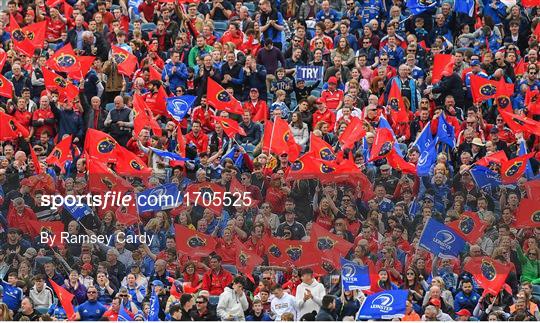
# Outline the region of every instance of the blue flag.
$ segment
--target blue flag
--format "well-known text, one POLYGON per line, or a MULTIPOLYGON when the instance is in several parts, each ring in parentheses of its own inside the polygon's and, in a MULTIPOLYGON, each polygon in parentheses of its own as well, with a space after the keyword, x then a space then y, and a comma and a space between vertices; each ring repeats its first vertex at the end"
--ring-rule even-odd
MULTIPOLYGON (((407 7, 409 8, 412 15, 418 15, 425 11, 436 7, 437 3, 437 1, 431 0, 407 0, 407 7)), ((460 1, 462 0, 458 0, 456 1, 460 1)))
POLYGON ((462 13, 466 14, 470 17, 473 17, 474 13, 475 1, 473 0, 458 0, 454 1, 454 11, 457 13, 462 13))
POLYGON ((368 266, 362 266, 358 264, 348 260, 342 258, 340 259, 341 269, 341 275, 344 291, 358 290, 364 290, 369 289, 371 285, 368 266))
POLYGON ((466 243, 465 240, 458 235, 450 228, 430 217, 425 226, 420 238, 419 245, 429 251, 433 254, 442 258, 457 257, 464 247, 466 243))
POLYGON ((499 174, 486 167, 477 165, 470 170, 470 172, 477 186, 486 193, 490 193, 494 190, 502 185, 501 179, 499 174))
POLYGON ((236 145, 235 145, 227 152, 226 153, 226 154, 221 157, 220 162, 221 163, 222 163, 228 158, 234 161, 235 161, 234 154, 236 153, 237 149, 236 145))
POLYGON ((244 157, 242 153, 240 153, 236 159, 234 165, 239 169, 241 169, 243 167, 244 157))
POLYGON ((163 158, 168 158, 172 160, 181 161, 186 161, 190 159, 182 157, 181 156, 175 153, 150 147, 150 148, 154 153, 163 158))
POLYGON ((417 138, 413 145, 419 149, 420 156, 417 165, 417 175, 422 176, 429 175, 430 168, 436 161, 437 154, 436 149, 437 138, 434 138, 431 132, 431 124, 429 121, 420 134, 417 138))
POLYGON ((359 311, 357 320, 376 319, 387 319, 400 318, 405 315, 406 307, 406 303, 409 291, 407 290, 389 290, 370 295, 366 298, 359 311))
POLYGON ((139 214, 144 212, 151 211, 157 211, 169 209, 173 208, 181 204, 183 197, 177 187, 175 183, 169 183, 146 190, 142 192, 136 194, 137 201, 136 199, 137 210, 139 214))
POLYGON ((63 205, 64 209, 70 213, 74 220, 79 221, 85 217, 86 216, 92 213, 91 209, 88 205, 84 204, 80 205, 76 204, 71 206, 69 206, 65 204, 63 205))
POLYGON ((409 220, 414 220, 420 210, 420 205, 416 196, 411 203, 409 209, 409 220))
POLYGON ((133 321, 133 319, 126 310, 124 306, 122 305, 120 305, 120 309, 118 315, 118 321, 133 321))
MULTIPOLYGON (((528 152, 525 140, 520 140, 520 143, 518 151, 518 156, 522 156, 527 154, 528 152)), ((525 174, 525 177, 529 180, 535 177, 530 163, 530 160, 527 161, 527 162, 525 174)))
POLYGON ((150 300, 150 310, 147 321, 160 321, 159 316, 160 307, 159 302, 158 296, 156 295, 154 290, 152 290, 152 292, 150 300))
POLYGON ((190 95, 182 95, 184 96, 171 97, 166 99, 166 104, 167 110, 173 119, 177 121, 181 121, 193 105, 197 97, 190 95))
POLYGON ((455 148, 455 131, 454 127, 447 122, 442 113, 439 117, 438 122, 437 136, 440 142, 444 143, 448 145, 452 148, 455 148))

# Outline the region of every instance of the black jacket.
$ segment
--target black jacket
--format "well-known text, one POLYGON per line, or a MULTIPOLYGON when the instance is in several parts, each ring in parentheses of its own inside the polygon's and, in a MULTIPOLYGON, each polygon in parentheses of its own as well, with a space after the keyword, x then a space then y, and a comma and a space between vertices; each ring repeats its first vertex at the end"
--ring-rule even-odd
POLYGON ((322 308, 321 308, 318 313, 316 317, 316 321, 336 321, 336 317, 326 309, 322 308))
POLYGON ((440 82, 433 87, 433 93, 441 93, 441 103, 444 102, 444 98, 448 95, 451 95, 455 98, 456 106, 461 107, 465 106, 464 102, 465 94, 463 87, 463 83, 460 77, 457 73, 453 73, 452 75, 448 76, 443 76, 440 82))

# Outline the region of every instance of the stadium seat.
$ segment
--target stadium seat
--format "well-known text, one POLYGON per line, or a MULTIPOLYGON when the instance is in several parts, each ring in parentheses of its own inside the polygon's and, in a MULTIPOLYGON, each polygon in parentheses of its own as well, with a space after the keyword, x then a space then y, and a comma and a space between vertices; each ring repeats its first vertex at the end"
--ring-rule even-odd
POLYGON ((223 269, 227 270, 229 272, 234 276, 238 274, 238 268, 237 270, 236 266, 227 264, 222 264, 223 269))
POLYGON ((311 95, 312 95, 318 98, 319 96, 320 98, 321 92, 322 91, 315 89, 311 91, 311 95))
POLYGON ((147 31, 146 32, 150 31, 154 31, 156 29, 156 25, 153 23, 145 23, 141 25, 142 32, 143 31, 147 31))
POLYGON ((214 21, 214 29, 215 31, 219 31, 223 32, 227 30, 228 28, 228 23, 224 21, 214 21))
POLYGON ((255 12, 256 7, 254 3, 250 2, 246 2, 243 4, 247 7, 250 14, 250 15, 255 12))
POLYGON ((209 299, 209 304, 213 305, 217 305, 219 301, 219 296, 210 296, 209 299))

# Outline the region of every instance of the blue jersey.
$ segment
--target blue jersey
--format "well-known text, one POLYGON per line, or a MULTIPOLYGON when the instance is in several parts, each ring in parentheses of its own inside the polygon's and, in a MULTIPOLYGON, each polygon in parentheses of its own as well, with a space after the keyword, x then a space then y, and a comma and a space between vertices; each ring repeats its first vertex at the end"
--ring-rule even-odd
POLYGON ((87 301, 79 306, 78 305, 77 311, 80 316, 82 321, 99 321, 107 309, 104 305, 97 301, 87 301))
POLYGON ((57 304, 52 304, 49 308, 47 313, 52 317, 57 319, 58 320, 65 320, 67 319, 67 315, 65 311, 61 305, 57 304))
POLYGON ((2 300, 8 307, 11 310, 15 313, 19 310, 23 297, 23 292, 21 288, 14 286, 11 285, 3 281, 1 281, 1 285, 2 285, 4 289, 3 298, 2 300))

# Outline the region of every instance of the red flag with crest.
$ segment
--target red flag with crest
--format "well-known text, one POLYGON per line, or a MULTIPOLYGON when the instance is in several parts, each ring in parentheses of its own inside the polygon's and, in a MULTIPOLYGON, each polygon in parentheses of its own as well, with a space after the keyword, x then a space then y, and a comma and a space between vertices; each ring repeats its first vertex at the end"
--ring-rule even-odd
MULTIPOLYGON (((137 209, 134 203, 129 203, 129 205, 127 206, 119 206, 115 212, 115 217, 117 222, 123 224, 127 226, 130 226, 138 222, 139 220, 137 209)), ((135 196, 134 198, 132 194, 132 198, 131 201, 135 201, 135 196)))
POLYGON ((220 123, 223 129, 223 130, 229 138, 233 138, 238 134, 242 136, 246 136, 245 130, 240 126, 238 122, 232 119, 222 117, 212 116, 212 118, 217 121, 216 122, 220 123))
POLYGON ((34 48, 43 49, 45 46, 45 38, 47 27, 47 21, 45 20, 40 22, 34 23, 24 27, 22 29, 25 33, 27 38, 33 46, 34 48))
POLYGON ((13 117, 5 113, 0 111, 0 141, 4 141, 17 139, 20 136, 26 139, 30 134, 28 129, 23 126, 13 117))
POLYGON ((488 79, 471 73, 470 80, 470 85, 473 102, 481 102, 495 97, 497 90, 498 81, 488 79))
POLYGON ((522 228, 533 228, 540 227, 540 210, 538 206, 539 200, 538 196, 522 199, 520 202, 516 212, 516 220, 513 226, 519 229, 522 228))
POLYGON ((336 156, 332 147, 332 146, 325 141, 321 138, 316 136, 312 133, 310 139, 310 149, 307 154, 311 154, 315 159, 319 159, 323 161, 330 162, 336 160, 336 156))
POLYGON ((79 95, 79 88, 61 76, 53 72, 46 68, 42 69, 45 85, 49 89, 56 89, 60 96, 66 97, 68 101, 71 101, 79 95))
POLYGON ((133 74, 137 66, 138 62, 137 57, 129 52, 119 47, 112 45, 111 48, 114 61, 117 64, 119 73, 129 77, 133 74))
POLYGON ((302 267, 317 262, 316 259, 319 259, 317 251, 311 242, 305 242, 294 240, 285 240, 274 238, 264 239, 263 243, 265 247, 265 252, 267 255, 269 264, 276 266, 289 266, 302 267))
POLYGON ((133 188, 129 182, 123 178, 118 175, 113 171, 105 164, 93 158, 88 158, 87 161, 88 179, 88 186, 91 192, 96 193, 101 193, 105 192, 110 191, 122 192, 131 191, 133 188))
POLYGON ((13 97, 13 87, 12 82, 7 79, 2 75, 0 73, 0 96, 10 99, 13 97))
POLYGON ((469 211, 464 211, 460 216, 458 220, 452 221, 446 225, 451 228, 459 235, 464 239, 470 243, 475 244, 478 240, 484 233, 485 229, 487 225, 480 219, 477 213, 469 211))
POLYGON ((117 173, 123 176, 136 177, 145 177, 150 176, 152 172, 152 168, 148 167, 144 161, 134 153, 121 145, 117 145, 116 149, 118 156, 116 164, 116 169, 117 173))
POLYGON ((54 165, 62 169, 63 169, 66 161, 74 159, 73 158, 71 150, 72 138, 73 137, 69 136, 60 141, 53 149, 49 155, 46 159, 46 163, 50 165, 54 165))
POLYGON ((253 283, 255 282, 253 278, 252 274, 255 268, 263 263, 263 259, 255 253, 257 252, 248 249, 240 242, 236 249, 236 267, 238 271, 245 274, 253 283))
POLYGON ((393 151, 395 139, 390 129, 386 128, 377 128, 374 142, 373 143, 370 156, 371 156, 370 161, 373 161, 384 158, 390 154, 393 151))
POLYGON ((522 132, 526 133, 535 134, 536 136, 540 136, 540 122, 535 121, 532 119, 525 116, 519 115, 509 112, 505 110, 499 109, 500 114, 505 122, 513 131, 518 132, 522 132))
POLYGON ((417 170, 416 165, 415 165, 403 159, 395 150, 396 149, 392 149, 392 150, 388 156, 387 159, 388 164, 394 169, 403 173, 413 174, 417 174, 417 170))
POLYGON ((52 69, 58 72, 72 73, 76 71, 80 70, 80 65, 78 62, 78 58, 75 53, 70 43, 67 44, 55 52, 47 61, 46 65, 52 69))
POLYGON ((265 123, 263 142, 263 152, 268 152, 280 155, 285 153, 288 154, 289 161, 295 161, 299 156, 301 149, 299 145, 294 140, 287 122, 280 118, 278 118, 273 122, 269 121, 265 123))
POLYGON ((10 25, 6 30, 10 32, 14 47, 20 51, 23 54, 28 57, 33 57, 35 49, 30 40, 28 39, 24 30, 20 28, 20 27, 13 16, 14 15, 10 15, 10 25))
POLYGON ((532 158, 535 153, 530 153, 523 155, 507 161, 501 162, 501 179, 503 184, 509 184, 516 183, 518 180, 524 173, 526 169, 528 159, 532 158))
POLYGON ((475 280, 484 291, 484 295, 489 292, 492 295, 497 295, 503 287, 511 268, 498 261, 486 256, 483 257, 475 257, 470 259, 464 266, 464 270, 472 274, 475 280))
POLYGON ((209 76, 207 83, 207 101, 209 105, 219 110, 226 111, 230 113, 242 115, 243 113, 243 109, 240 102, 225 90, 221 85, 211 78, 209 76))
POLYGON ((398 86, 397 81, 394 80, 390 88, 387 101, 387 105, 390 111, 390 115, 394 123, 403 122, 408 122, 409 115, 405 106, 402 95, 401 96, 401 91, 398 86))
POLYGON ((503 162, 507 161, 508 159, 505 152, 501 150, 494 153, 486 156, 478 160, 478 161, 474 163, 481 166, 488 167, 493 163, 500 164, 503 162))
POLYGON ((89 156, 97 159, 101 161, 110 162, 116 162, 118 159, 118 154, 116 149, 119 145, 113 137, 108 134, 95 129, 88 129, 86 137, 85 136, 84 150, 89 156))
POLYGON ((213 237, 197 231, 189 229, 186 227, 175 223, 175 233, 176 247, 177 251, 181 252, 186 255, 193 257, 200 257, 207 256, 211 253, 215 251, 216 245, 217 243, 213 237))
POLYGON ((47 235, 43 234, 44 238, 46 238, 50 247, 55 246, 62 246, 63 244, 61 238, 61 234, 64 230, 64 224, 60 221, 42 221, 28 220, 28 226, 32 232, 35 237, 42 236, 42 232, 46 232, 47 235))
MULTIPOLYGON (((318 252, 325 253, 332 253, 345 257, 354 245, 348 241, 337 235, 332 233, 316 223, 312 223, 311 236, 310 242, 312 242, 318 252)), ((333 265, 337 267, 339 266, 339 259, 338 263, 333 265)))
POLYGON ((96 57, 92 56, 77 56, 78 69, 74 70, 75 71, 68 72, 68 77, 72 79, 80 81, 80 80, 84 78, 91 68, 93 64, 96 57))

